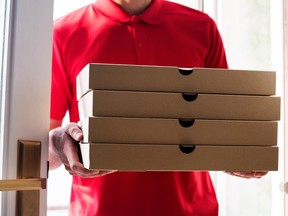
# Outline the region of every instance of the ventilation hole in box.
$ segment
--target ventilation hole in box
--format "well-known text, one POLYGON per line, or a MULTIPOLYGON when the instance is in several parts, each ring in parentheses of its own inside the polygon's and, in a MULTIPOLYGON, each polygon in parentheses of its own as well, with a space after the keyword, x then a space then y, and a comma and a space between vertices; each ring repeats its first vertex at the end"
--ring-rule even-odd
POLYGON ((193 70, 194 69, 190 69, 186 68, 187 69, 183 68, 179 68, 178 70, 182 75, 186 76, 192 74, 193 70))
POLYGON ((185 128, 191 127, 194 123, 196 121, 193 119, 180 119, 178 120, 180 125, 185 128))
POLYGON ((186 154, 192 153, 194 151, 196 147, 195 145, 179 145, 179 147, 181 151, 182 152, 186 154))
POLYGON ((198 95, 199 94, 187 93, 182 93, 182 97, 183 97, 185 101, 191 102, 197 99, 198 95))

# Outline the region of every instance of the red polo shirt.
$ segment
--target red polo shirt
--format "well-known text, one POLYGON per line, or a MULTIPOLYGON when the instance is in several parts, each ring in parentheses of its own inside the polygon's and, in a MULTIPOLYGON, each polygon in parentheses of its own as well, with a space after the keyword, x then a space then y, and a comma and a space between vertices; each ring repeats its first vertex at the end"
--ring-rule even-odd
MULTIPOLYGON (((75 122, 79 120, 76 96, 75 80, 77 75, 86 64, 95 62, 100 63, 114 63, 190 67, 203 67, 228 68, 221 38, 213 20, 203 13, 181 5, 161 0, 154 0, 142 15, 134 16, 125 13, 111 0, 98 0, 94 3, 55 21, 54 32, 52 76, 51 111, 51 118, 61 120, 68 109, 70 116, 70 120, 75 122)), ((175 215, 180 216, 214 216, 218 215, 218 206, 213 186, 207 172, 119 172, 101 177, 85 179, 78 177, 73 177, 73 181, 70 208, 70 215, 84 216, 145 216, 175 215)))

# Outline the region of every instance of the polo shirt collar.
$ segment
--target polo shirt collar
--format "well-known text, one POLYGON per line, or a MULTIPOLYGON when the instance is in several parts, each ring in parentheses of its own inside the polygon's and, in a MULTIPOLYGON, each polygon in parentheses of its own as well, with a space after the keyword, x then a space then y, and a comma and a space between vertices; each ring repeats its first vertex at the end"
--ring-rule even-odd
MULTIPOLYGON (((129 22, 134 15, 132 15, 128 14, 119 7, 116 3, 111 0, 97 0, 93 5, 94 9, 98 11, 105 16, 116 21, 123 22, 129 22)), ((164 5, 163 0, 152 0, 151 4, 148 7, 143 13, 137 16, 140 19, 150 24, 159 24, 162 20, 164 16, 164 5)))

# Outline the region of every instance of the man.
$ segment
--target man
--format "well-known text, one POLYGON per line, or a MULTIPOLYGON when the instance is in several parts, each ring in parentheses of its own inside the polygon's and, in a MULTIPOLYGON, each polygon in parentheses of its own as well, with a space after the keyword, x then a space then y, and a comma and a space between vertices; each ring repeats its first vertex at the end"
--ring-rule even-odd
MULTIPOLYGON (((78 156, 79 152, 78 142, 84 137, 76 123, 71 123, 64 128, 60 128, 64 115, 68 109, 71 122, 77 122, 79 118, 76 97, 76 87, 75 80, 77 75, 86 64, 95 62, 100 63, 108 63, 154 65, 165 66, 227 68, 226 57, 221 38, 214 22, 206 14, 171 2, 160 0, 99 0, 94 3, 55 21, 54 32, 52 78, 51 113, 51 129, 56 128, 50 132, 50 140, 49 153, 50 169, 55 169, 63 163, 65 167, 73 176, 73 181, 69 211, 70 215, 84 216, 145 216, 175 215, 180 216, 214 216, 218 215, 218 205, 214 189, 208 172, 124 172, 93 170, 88 170, 83 167, 78 156)), ((248 178, 253 177, 259 178, 266 173, 230 173, 248 178)))

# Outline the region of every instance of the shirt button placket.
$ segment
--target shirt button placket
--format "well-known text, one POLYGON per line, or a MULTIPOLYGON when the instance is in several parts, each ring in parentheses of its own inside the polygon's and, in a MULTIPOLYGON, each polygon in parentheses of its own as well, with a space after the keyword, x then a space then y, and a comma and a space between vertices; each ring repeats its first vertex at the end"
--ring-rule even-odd
POLYGON ((137 16, 133 16, 131 20, 133 32, 134 39, 135 45, 135 51, 137 59, 137 63, 142 64, 144 63, 143 60, 146 61, 143 59, 144 43, 144 39, 143 41, 144 36, 140 29, 141 29, 141 21, 137 16))

